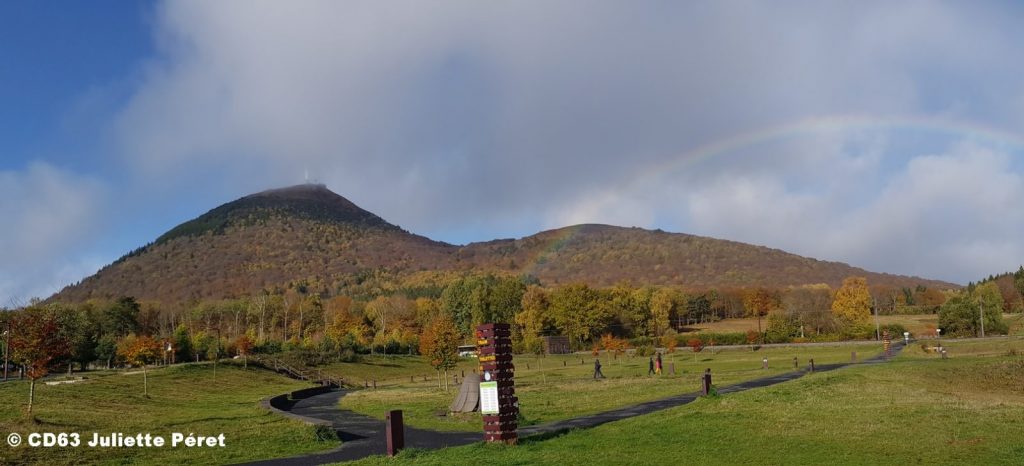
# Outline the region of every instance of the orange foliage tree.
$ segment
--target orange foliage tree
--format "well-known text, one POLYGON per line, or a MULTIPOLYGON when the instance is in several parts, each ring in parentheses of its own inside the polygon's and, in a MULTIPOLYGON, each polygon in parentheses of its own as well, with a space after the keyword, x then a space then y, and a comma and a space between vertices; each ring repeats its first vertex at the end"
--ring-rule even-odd
POLYGON ((666 353, 674 353, 678 345, 678 335, 674 330, 669 330, 661 337, 661 341, 662 345, 666 348, 666 353))
POLYGON ((420 337, 420 353, 428 359, 430 364, 438 372, 444 370, 445 389, 447 392, 447 371, 455 367, 458 359, 459 333, 454 323, 446 313, 442 313, 425 329, 420 337))
POLYGON ((607 333, 601 336, 601 346, 607 351, 612 352, 614 358, 626 351, 629 345, 627 340, 614 337, 611 333, 607 333))
POLYGON ((136 336, 133 334, 128 334, 118 346, 118 352, 128 363, 134 366, 141 366, 144 374, 144 396, 148 398, 148 376, 147 365, 155 362, 159 360, 161 356, 161 347, 159 342, 155 340, 150 336, 136 336))
POLYGON ((36 381, 48 374, 50 363, 54 360, 70 354, 70 344, 64 333, 60 331, 57 316, 53 313, 38 309, 28 309, 19 313, 12 318, 10 328, 11 334, 9 344, 10 359, 14 362, 25 367, 25 375, 30 379, 29 390, 29 399, 25 415, 31 418, 34 400, 34 390, 36 381))
POLYGON ((242 334, 236 339, 235 346, 237 351, 239 355, 243 356, 243 368, 247 368, 247 357, 251 352, 254 347, 254 343, 252 339, 248 334, 242 334))
POLYGON ((691 349, 694 355, 695 361, 697 353, 701 352, 703 348, 703 341, 698 338, 690 338, 687 343, 691 349))

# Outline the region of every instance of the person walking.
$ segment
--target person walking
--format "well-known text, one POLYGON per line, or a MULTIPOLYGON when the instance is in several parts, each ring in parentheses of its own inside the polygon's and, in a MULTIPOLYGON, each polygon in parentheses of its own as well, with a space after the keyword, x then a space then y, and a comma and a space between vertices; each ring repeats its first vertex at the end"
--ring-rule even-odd
POLYGON ((656 352, 655 370, 655 374, 658 375, 662 374, 663 370, 663 366, 662 357, 659 351, 657 354, 656 352))
POLYGON ((655 372, 654 358, 650 356, 649 361, 649 369, 648 374, 649 376, 654 374, 655 372))
POLYGON ((601 364, 599 360, 600 359, 595 359, 594 368, 594 373, 593 378, 596 379, 601 379, 605 378, 601 370, 601 364))

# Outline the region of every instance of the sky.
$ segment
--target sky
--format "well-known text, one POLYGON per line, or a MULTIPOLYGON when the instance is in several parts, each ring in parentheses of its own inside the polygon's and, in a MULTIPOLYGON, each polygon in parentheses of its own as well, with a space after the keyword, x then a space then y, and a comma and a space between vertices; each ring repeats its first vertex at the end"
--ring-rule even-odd
POLYGON ((536 1, 342 2, 340 1, 0 2, 0 306, 11 306, 53 293, 210 208, 254 192, 305 182, 305 173, 373 213, 408 230, 454 244, 520 236, 576 223, 602 223, 690 233, 758 244, 883 272, 914 275, 963 283, 1017 268, 1024 262, 1024 65, 1024 7, 1014 2, 789 2, 536 1))

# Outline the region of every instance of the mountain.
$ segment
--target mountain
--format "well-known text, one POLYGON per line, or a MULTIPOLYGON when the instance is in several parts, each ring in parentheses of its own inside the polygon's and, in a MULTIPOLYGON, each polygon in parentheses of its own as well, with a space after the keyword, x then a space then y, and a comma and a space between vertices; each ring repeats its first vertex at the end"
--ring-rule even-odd
POLYGON ((322 185, 307 184, 257 193, 232 201, 178 226, 85 279, 59 292, 51 300, 72 301, 128 295, 167 303, 243 296, 264 289, 303 285, 327 293, 384 293, 404 289, 442 286, 445 279, 466 272, 516 273, 535 276, 548 286, 580 281, 599 287, 626 281, 636 284, 673 285, 690 289, 792 286, 822 282, 837 287, 845 276, 864 275, 873 286, 954 288, 958 285, 933 280, 870 272, 841 263, 816 260, 765 247, 686 234, 602 225, 579 225, 546 231, 519 239, 506 239, 456 246, 412 234, 363 209, 322 185))

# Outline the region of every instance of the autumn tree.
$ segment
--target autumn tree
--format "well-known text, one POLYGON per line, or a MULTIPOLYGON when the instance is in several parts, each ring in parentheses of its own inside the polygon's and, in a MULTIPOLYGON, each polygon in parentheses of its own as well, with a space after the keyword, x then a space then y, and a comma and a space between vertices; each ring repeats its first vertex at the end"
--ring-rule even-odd
POLYGON ((420 338, 420 352, 438 372, 444 371, 444 382, 445 390, 448 391, 448 370, 456 367, 458 359, 458 348, 460 340, 460 334, 449 316, 442 314, 431 323, 423 332, 420 338))
POLYGON ((531 285, 524 292, 521 299, 521 311, 515 315, 514 320, 519 329, 522 336, 522 350, 540 355, 543 351, 543 343, 541 337, 548 330, 553 327, 553 323, 548 312, 549 304, 547 293, 540 287, 536 285, 531 285))
POLYGON ((688 345, 691 349, 694 356, 694 360, 696 361, 696 356, 703 348, 703 341, 698 338, 692 338, 688 340, 688 345))
POLYGON ((762 318, 778 307, 778 295, 765 288, 761 287, 756 289, 745 290, 743 294, 743 303, 748 316, 756 316, 758 320, 758 329, 757 331, 759 335, 763 335, 762 318))
POLYGON ((666 353, 674 353, 678 344, 678 333, 674 330, 670 329, 664 333, 661 338, 661 342, 662 346, 666 348, 666 353))
POLYGON ((254 343, 251 337, 247 334, 242 334, 235 340, 235 346, 238 353, 243 359, 243 368, 247 368, 247 358, 254 347, 254 343))
POLYGON ((670 288, 659 288, 652 296, 650 302, 651 324, 651 328, 653 332, 652 336, 658 338, 669 328, 671 320, 679 311, 680 305, 682 301, 682 295, 677 291, 670 288))
POLYGON ((865 277, 849 277, 844 280, 842 285, 837 291, 831 307, 832 313, 839 327, 848 333, 855 334, 869 333, 872 300, 865 277))
POLYGON ((34 401, 35 385, 37 380, 48 374, 51 362, 68 355, 70 351, 70 344, 65 334, 60 330, 57 316, 51 312, 36 308, 31 308, 19 312, 11 318, 9 348, 11 362, 21 365, 25 368, 25 374, 29 379, 29 398, 25 416, 31 418, 34 401))
POLYGON ((144 377, 144 396, 148 398, 148 376, 147 365, 160 361, 162 349, 160 343, 149 336, 137 336, 134 334, 128 334, 121 342, 118 346, 118 350, 121 357, 128 363, 134 366, 142 366, 144 377))
POLYGON ((605 351, 613 354, 613 358, 616 359, 621 354, 627 350, 629 345, 626 340, 615 337, 611 333, 607 333, 601 336, 600 345, 605 351))
MULTIPOLYGON (((808 285, 786 291, 782 299, 782 310, 786 319, 799 326, 800 336, 804 336, 804 331, 811 331, 815 334, 829 333, 834 330, 835 325, 831 309, 833 300, 831 289, 826 283, 818 285, 808 285)), ((769 322, 769 332, 773 323, 769 322)))
POLYGON ((585 341, 600 335, 607 327, 611 320, 611 316, 607 308, 599 304, 600 294, 585 284, 570 284, 552 292, 550 296, 551 310, 555 323, 572 341, 576 342, 578 348, 586 348, 585 341))

